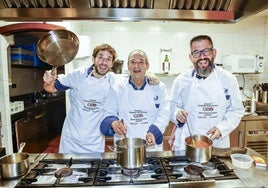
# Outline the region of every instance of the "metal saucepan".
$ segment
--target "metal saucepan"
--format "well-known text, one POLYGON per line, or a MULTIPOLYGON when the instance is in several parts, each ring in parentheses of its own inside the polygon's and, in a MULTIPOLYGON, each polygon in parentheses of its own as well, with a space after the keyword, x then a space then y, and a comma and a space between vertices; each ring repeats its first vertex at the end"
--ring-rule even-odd
POLYGON ((116 142, 117 158, 117 162, 122 168, 127 169, 137 169, 141 167, 145 163, 146 159, 146 140, 139 138, 123 138, 125 139, 117 140, 116 142))
POLYGON ((54 69, 59 66, 65 65, 66 64, 73 60, 77 53, 79 48, 79 40, 77 36, 72 32, 68 30, 60 29, 61 30, 56 30, 50 31, 40 38, 38 42, 37 43, 37 54, 40 59, 48 64, 53 66, 54 69))
POLYGON ((1 158, 0 159, 0 167, 1 177, 5 179, 15 179, 27 173, 29 169, 29 154, 22 152, 23 149, 25 145, 24 141, 23 143, 20 144, 20 147, 18 153, 16 153, 4 156, 1 158))
POLYGON ((185 153, 188 160, 195 162, 204 163, 208 162, 211 158, 212 152, 212 148, 213 142, 211 138, 210 137, 212 136, 197 135, 193 135, 191 139, 191 137, 189 137, 185 138, 185 145, 186 143, 185 153), (194 147, 193 144, 192 139, 194 140, 194 147))

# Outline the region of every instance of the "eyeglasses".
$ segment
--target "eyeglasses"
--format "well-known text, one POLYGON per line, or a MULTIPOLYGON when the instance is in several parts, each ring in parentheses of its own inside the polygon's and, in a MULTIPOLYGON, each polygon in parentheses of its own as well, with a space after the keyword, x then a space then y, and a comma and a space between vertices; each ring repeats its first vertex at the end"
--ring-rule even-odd
POLYGON ((204 49, 199 51, 197 50, 191 52, 191 53, 194 58, 198 58, 201 57, 201 54, 205 55, 203 56, 208 56, 212 54, 213 48, 206 48, 204 49))

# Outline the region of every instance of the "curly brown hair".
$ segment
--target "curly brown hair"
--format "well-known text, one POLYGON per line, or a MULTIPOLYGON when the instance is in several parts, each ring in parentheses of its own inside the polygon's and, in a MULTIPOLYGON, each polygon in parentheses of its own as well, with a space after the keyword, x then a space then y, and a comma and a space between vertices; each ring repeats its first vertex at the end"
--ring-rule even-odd
POLYGON ((95 58, 97 55, 99 51, 108 51, 112 54, 113 58, 113 62, 114 62, 117 56, 117 54, 115 50, 111 45, 107 44, 102 44, 100 45, 99 45, 94 48, 92 56, 95 58))

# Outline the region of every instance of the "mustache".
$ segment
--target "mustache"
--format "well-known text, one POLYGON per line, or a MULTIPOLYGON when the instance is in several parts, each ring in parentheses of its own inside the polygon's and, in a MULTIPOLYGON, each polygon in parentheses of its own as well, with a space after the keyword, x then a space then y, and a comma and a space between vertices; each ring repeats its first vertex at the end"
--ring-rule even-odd
POLYGON ((208 58, 200 58, 202 59, 198 59, 197 62, 198 63, 201 61, 205 61, 203 60, 208 61, 210 62, 210 59, 208 58))

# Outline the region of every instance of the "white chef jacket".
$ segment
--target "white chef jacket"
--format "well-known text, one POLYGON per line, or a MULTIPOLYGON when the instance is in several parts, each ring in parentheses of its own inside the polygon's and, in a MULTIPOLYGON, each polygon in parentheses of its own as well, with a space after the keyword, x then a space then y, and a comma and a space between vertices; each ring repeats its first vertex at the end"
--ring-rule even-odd
MULTIPOLYGON (((133 88, 133 85, 129 83, 129 78, 126 78, 120 82, 118 82, 113 86, 111 94, 109 98, 107 98, 104 109, 104 117, 111 116, 115 116, 119 118, 124 120, 124 122, 127 126, 127 130, 126 137, 133 138, 140 138, 145 139, 145 138, 151 124, 156 125, 163 134, 170 120, 169 97, 168 97, 165 85, 161 82, 157 85, 151 85, 147 82, 144 88, 139 90, 133 88)), ((149 150, 163 150, 162 143, 152 148, 149 148, 149 150)), ((115 134, 114 138, 115 142, 123 137, 115 134)))
POLYGON ((99 127, 102 116, 103 105, 105 100, 109 94, 111 87, 115 81, 115 73, 110 72, 105 76, 101 78, 97 78, 92 75, 92 72, 88 73, 88 68, 83 68, 76 69, 76 70, 69 74, 65 75, 59 75, 58 79, 61 84, 70 88, 69 96, 71 105, 70 110, 64 122, 60 143, 59 153, 83 153, 100 152, 104 152, 105 140, 100 131, 99 127))
MULTIPOLYGON (((230 147, 229 135, 238 125, 244 113, 244 108, 242 102, 237 80, 236 77, 229 72, 216 66, 215 67, 214 72, 205 79, 197 79, 194 69, 190 69, 179 75, 177 77, 174 81, 171 90, 171 101, 170 105, 171 109, 171 120, 177 125, 176 115, 180 109, 184 109, 188 114, 188 120, 192 134, 198 134, 207 135, 207 131, 216 126, 221 131, 221 137, 214 140, 213 145, 214 147, 225 148, 230 147)), ((185 138, 189 136, 189 131, 186 124, 182 127, 178 127, 175 133, 175 140, 174 144, 175 150, 185 150, 185 138)))

